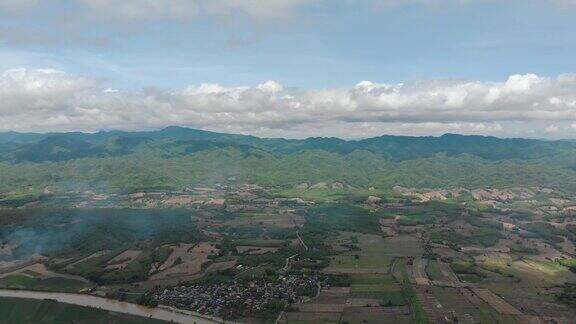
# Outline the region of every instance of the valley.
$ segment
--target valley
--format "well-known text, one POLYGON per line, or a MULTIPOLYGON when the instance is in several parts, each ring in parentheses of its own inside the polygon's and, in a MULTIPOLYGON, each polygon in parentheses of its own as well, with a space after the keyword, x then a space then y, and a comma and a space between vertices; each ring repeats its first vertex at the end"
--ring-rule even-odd
POLYGON ((573 311, 576 276, 574 197, 556 190, 536 187, 437 190, 397 188, 386 193, 371 189, 358 190, 343 182, 326 182, 319 184, 300 184, 288 191, 251 184, 192 187, 182 191, 154 191, 119 194, 88 192, 60 192, 38 202, 16 209, 2 209, 2 253, 0 257, 0 288, 30 291, 69 292, 104 297, 148 306, 180 309, 211 319, 253 323, 389 323, 436 322, 570 323, 573 311))

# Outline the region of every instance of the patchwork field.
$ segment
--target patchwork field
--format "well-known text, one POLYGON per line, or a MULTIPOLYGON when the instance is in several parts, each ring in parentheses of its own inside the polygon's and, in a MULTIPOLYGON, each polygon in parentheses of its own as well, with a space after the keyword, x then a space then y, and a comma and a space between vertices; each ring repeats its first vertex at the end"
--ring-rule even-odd
POLYGON ((89 255, 69 264, 63 269, 68 270, 70 270, 82 263, 98 258, 102 257, 108 253, 112 252, 108 250, 104 250, 102 251, 95 252, 89 255))
POLYGON ((371 323, 394 324, 414 323, 407 307, 401 306, 403 307, 347 307, 342 315, 342 319, 340 323, 358 324, 371 323))
POLYGON ((292 228, 303 225, 305 221, 302 216, 290 213, 256 213, 250 214, 246 213, 241 215, 241 217, 231 220, 225 222, 226 225, 231 226, 243 226, 248 225, 268 227, 283 228, 292 228))
POLYGON ((512 258, 509 254, 499 253, 485 253, 476 257, 477 263, 484 268, 501 274, 515 277, 522 280, 523 284, 535 287, 540 287, 561 284, 569 280, 576 281, 576 274, 572 273, 569 269, 557 263, 549 261, 538 261, 527 258, 517 259, 512 258))
POLYGON ((416 284, 421 285, 427 285, 429 284, 429 280, 426 273, 425 269, 428 262, 428 260, 420 257, 416 257, 418 258, 413 259, 412 270, 413 277, 416 284))
MULTIPOLYGON (((507 209, 478 208, 468 200, 460 204, 454 196, 442 201, 417 202, 385 195, 377 199, 353 196, 331 203, 313 203, 295 199, 275 200, 266 194, 259 196, 251 191, 228 193, 227 185, 214 190, 207 199, 226 199, 226 203, 217 206, 204 205, 167 211, 127 211, 118 209, 86 211, 81 224, 96 224, 82 227, 69 237, 65 235, 80 211, 74 210, 65 215, 60 211, 12 217, 10 228, 30 227, 46 236, 57 238, 45 247, 58 246, 61 236, 67 239, 58 249, 24 259, 5 260, 0 271, 0 287, 85 292, 153 306, 158 304, 188 310, 239 322, 268 323, 280 316, 280 323, 530 323, 534 320, 572 323, 576 313, 572 306, 574 287, 568 284, 576 282, 576 274, 570 271, 576 262, 560 253, 574 243, 576 228, 568 226, 569 217, 556 217, 552 222, 547 215, 517 212, 512 205, 507 209), (28 217, 34 221, 23 225, 28 217)), ((3 252, 22 254, 27 251, 11 245, 15 240, 8 236, 3 252)), ((34 237, 30 236, 20 246, 35 247, 34 237)), ((172 193, 159 192, 146 195, 163 199, 172 193)), ((59 322, 61 317, 50 317, 49 322, 59 322)), ((112 317, 108 322, 121 322, 112 317)))
POLYGON ((430 260, 427 265, 426 268, 426 273, 429 279, 435 281, 447 281, 448 279, 443 273, 440 268, 439 263, 437 260, 430 260))
POLYGON ((47 269, 42 263, 37 263, 9 273, 1 274, 0 277, 0 287, 9 288, 29 289, 34 290, 59 291, 74 292, 93 286, 94 285, 87 280, 78 276, 56 273, 47 269))
POLYGON ((322 291, 318 297, 310 302, 299 305, 294 305, 293 309, 284 313, 279 323, 297 324, 304 323, 406 323, 411 323, 412 317, 403 297, 399 287, 392 277, 384 275, 354 275, 351 287, 334 287, 322 291), (392 306, 388 301, 393 301, 396 305, 392 306))
POLYGON ((372 306, 384 305, 385 306, 400 306, 406 304, 406 300, 401 287, 391 275, 371 274, 356 274, 351 277, 350 293, 348 303, 357 303, 363 299, 364 303, 359 302, 361 306, 371 303, 376 304, 372 306))
POLYGON ((263 254, 271 252, 275 252, 278 251, 278 248, 270 247, 247 246, 236 246, 236 250, 241 254, 245 253, 250 254, 263 254))
POLYGON ((488 289, 479 288, 471 289, 473 293, 501 314, 506 315, 520 315, 521 312, 502 298, 498 296, 488 289))
POLYGON ((323 270, 328 273, 339 273, 362 274, 376 273, 381 274, 389 273, 389 268, 395 256, 404 256, 419 255, 422 251, 419 240, 414 237, 406 235, 402 235, 384 238, 378 235, 364 234, 356 234, 352 235, 348 234, 343 234, 343 236, 352 236, 357 243, 353 243, 359 250, 345 252, 331 258, 329 267, 323 270))
POLYGON ((141 250, 127 250, 116 256, 107 263, 106 269, 111 270, 116 270, 121 269, 125 267, 131 262, 135 260, 142 252, 141 250))
POLYGON ((509 312, 501 313, 492 306, 497 305, 504 307, 501 298, 490 293, 482 291, 479 296, 475 290, 473 294, 469 289, 461 288, 431 287, 434 295, 442 306, 444 314, 450 314, 456 318, 461 322, 470 323, 519 323, 516 317, 509 315, 519 315, 521 312, 509 312), (487 301, 491 302, 488 305, 487 301))
POLYGON ((232 268, 236 265, 237 261, 235 260, 231 260, 233 261, 229 261, 219 262, 213 263, 208 266, 205 271, 207 273, 218 271, 220 271, 232 268))
POLYGON ((196 244, 188 244, 182 243, 177 245, 171 246, 172 252, 165 262, 158 268, 159 273, 155 274, 149 278, 153 280, 164 279, 175 276, 182 275, 191 275, 199 273, 202 271, 202 265, 208 261, 208 256, 213 255, 218 253, 218 250, 213 243, 203 242, 196 244))

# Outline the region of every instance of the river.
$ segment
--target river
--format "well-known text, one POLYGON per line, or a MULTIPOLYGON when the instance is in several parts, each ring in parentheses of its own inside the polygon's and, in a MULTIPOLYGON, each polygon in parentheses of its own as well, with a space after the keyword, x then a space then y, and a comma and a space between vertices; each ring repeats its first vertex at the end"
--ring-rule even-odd
POLYGON ((224 323, 221 321, 213 320, 201 317, 191 314, 178 313, 166 309, 156 308, 151 308, 135 304, 90 295, 70 293, 47 292, 20 290, 14 290, 0 289, 0 297, 8 297, 34 299, 44 300, 49 299, 64 303, 82 306, 86 306, 116 312, 150 318, 186 324, 205 324, 224 323))

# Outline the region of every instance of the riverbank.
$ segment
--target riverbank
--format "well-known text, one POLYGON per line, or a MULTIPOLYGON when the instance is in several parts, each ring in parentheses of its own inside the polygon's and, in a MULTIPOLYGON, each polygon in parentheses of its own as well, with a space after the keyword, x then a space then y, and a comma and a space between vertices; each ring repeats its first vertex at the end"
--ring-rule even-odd
POLYGON ((0 289, 0 297, 18 298, 44 300, 53 300, 58 302, 81 306, 88 307, 137 316, 178 323, 187 324, 203 324, 228 323, 219 319, 202 317, 198 314, 194 314, 191 312, 182 312, 169 308, 151 308, 140 305, 84 294, 33 291, 23 290, 0 289))

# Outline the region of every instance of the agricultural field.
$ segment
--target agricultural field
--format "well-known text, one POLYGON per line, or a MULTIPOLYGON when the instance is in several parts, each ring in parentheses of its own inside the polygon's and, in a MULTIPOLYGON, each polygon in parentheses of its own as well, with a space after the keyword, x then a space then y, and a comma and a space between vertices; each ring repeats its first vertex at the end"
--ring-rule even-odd
POLYGON ((0 274, 0 288, 23 289, 51 291, 77 292, 94 286, 91 282, 83 277, 56 273, 49 270, 42 264, 38 263, 5 273, 0 274))
POLYGON ((404 235, 389 237, 384 237, 372 234, 360 234, 342 233, 340 239, 346 237, 358 243, 351 243, 354 247, 352 251, 345 252, 331 258, 329 267, 325 271, 337 273, 377 273, 384 274, 389 273, 389 268, 393 259, 396 257, 418 255, 422 253, 419 240, 415 237, 404 235))
POLYGON ((527 258, 518 259, 513 257, 508 254, 498 253, 487 253, 476 257, 477 264, 483 268, 507 276, 517 278, 527 285, 537 287, 549 285, 563 284, 564 282, 576 280, 576 274, 572 273, 568 268, 556 262, 548 261, 538 261, 527 258))
POLYGON ((218 250, 213 243, 206 242, 202 242, 197 244, 189 244, 181 243, 170 247, 172 251, 169 256, 155 271, 159 272, 150 277, 150 280, 163 279, 180 275, 193 275, 201 272, 204 264, 208 262, 208 257, 217 254, 219 250, 218 250))
POLYGON ((361 306, 369 301, 377 306, 379 305, 392 306, 403 306, 407 304, 401 285, 389 274, 384 275, 380 274, 355 274, 351 276, 350 293, 350 302, 359 304, 361 306))
POLYGON ((547 221, 550 216, 526 212, 526 201, 498 202, 503 206, 489 207, 481 203, 482 197, 511 197, 516 194, 530 196, 523 191, 480 191, 441 200, 437 197, 458 193, 440 190, 416 195, 412 192, 392 193, 354 191, 337 183, 327 183, 328 189, 288 190, 281 192, 250 185, 236 187, 192 188, 185 192, 141 192, 114 197, 124 207, 1 210, 0 288, 42 291, 81 292, 153 307, 166 306, 227 320, 267 323, 278 318, 280 323, 439 323, 456 321, 466 323, 518 323, 552 318, 562 323, 576 315, 571 307, 573 286, 576 282, 575 257, 566 252, 566 241, 574 242, 572 215, 547 221), (289 194, 324 190, 309 200, 311 193, 294 197, 289 194), (251 301, 239 305, 236 300, 251 301))
POLYGON ((100 323, 105 324, 120 323, 134 324, 141 323, 146 324, 167 323, 162 321, 110 312, 98 309, 60 303, 54 301, 13 298, 0 298, 0 323, 12 324, 13 323, 72 323, 76 322, 85 323, 100 323))
POLYGON ((520 323, 514 314, 502 314, 485 301, 467 289, 457 288, 433 287, 432 290, 434 295, 442 306, 443 312, 450 314, 460 322, 471 323, 520 323))
POLYGON ((330 258, 330 266, 324 271, 339 273, 379 273, 383 274, 388 273, 391 262, 394 258, 385 239, 380 236, 371 234, 362 234, 354 235, 347 233, 343 235, 349 235, 353 240, 357 240, 357 243, 353 243, 356 248, 352 251, 346 252, 330 258))

